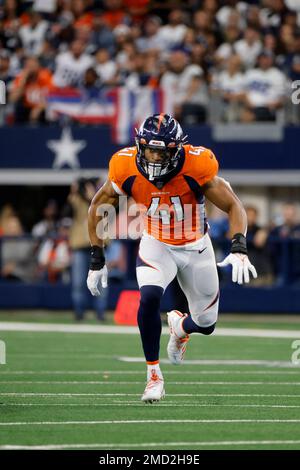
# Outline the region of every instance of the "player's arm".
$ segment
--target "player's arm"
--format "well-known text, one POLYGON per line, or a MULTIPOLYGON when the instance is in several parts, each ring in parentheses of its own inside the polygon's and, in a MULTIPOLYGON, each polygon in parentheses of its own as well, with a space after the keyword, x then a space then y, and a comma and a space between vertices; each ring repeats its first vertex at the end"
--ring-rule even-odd
POLYGON ((202 187, 206 198, 223 211, 227 213, 229 218, 230 233, 231 239, 236 233, 240 233, 246 236, 247 226, 247 218, 246 213, 241 202, 234 192, 229 184, 222 178, 216 176, 202 187))
POLYGON ((208 200, 209 200, 220 209, 227 213, 229 218, 230 234, 232 240, 231 249, 231 253, 226 257, 224 261, 218 264, 218 266, 223 267, 228 265, 232 265, 232 281, 241 284, 244 282, 249 283, 249 271, 252 273, 253 277, 258 277, 255 268, 250 262, 248 258, 246 239, 247 225, 247 218, 246 213, 241 202, 233 191, 230 185, 222 178, 215 176, 212 180, 206 183, 203 187, 204 193, 208 200))
POLYGON ((107 180, 103 186, 98 191, 93 198, 90 205, 88 213, 88 228, 91 247, 91 256, 89 273, 88 274, 87 285, 92 295, 96 296, 100 295, 99 287, 100 281, 103 288, 107 287, 107 268, 105 264, 104 247, 104 240, 102 234, 97 232, 97 228, 101 222, 103 217, 97 214, 98 206, 110 204, 117 208, 119 201, 119 196, 115 191, 110 180, 107 180))
POLYGON ((97 225, 102 221, 102 216, 97 215, 97 210, 101 205, 106 204, 112 205, 115 207, 117 207, 119 203, 119 197, 114 189, 110 180, 107 180, 103 186, 99 189, 93 198, 90 205, 88 213, 88 227, 89 235, 91 246, 95 246, 102 247, 104 246, 103 238, 101 238, 101 234, 97 234, 97 225))

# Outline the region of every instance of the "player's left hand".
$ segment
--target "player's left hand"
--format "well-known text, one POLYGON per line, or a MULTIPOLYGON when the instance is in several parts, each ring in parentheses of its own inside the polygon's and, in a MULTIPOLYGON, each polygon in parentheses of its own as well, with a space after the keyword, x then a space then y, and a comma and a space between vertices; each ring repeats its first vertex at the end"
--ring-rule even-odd
POLYGON ((107 287, 107 281, 108 273, 106 265, 101 269, 99 270, 89 270, 88 274, 87 283, 88 288, 93 296, 99 296, 102 294, 101 293, 99 288, 101 283, 103 289, 107 287))
POLYGON ((222 267, 229 266, 227 265, 232 265, 232 282, 238 282, 238 284, 249 283, 250 280, 249 273, 250 272, 254 278, 257 278, 257 273, 255 267, 251 263, 247 255, 240 253, 231 253, 221 262, 217 263, 217 266, 222 267))

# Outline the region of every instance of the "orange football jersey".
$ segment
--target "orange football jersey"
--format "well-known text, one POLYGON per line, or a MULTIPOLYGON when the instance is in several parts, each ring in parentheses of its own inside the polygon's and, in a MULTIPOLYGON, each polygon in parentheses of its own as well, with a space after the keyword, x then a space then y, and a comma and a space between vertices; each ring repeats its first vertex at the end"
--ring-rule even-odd
POLYGON ((164 182, 156 186, 139 167, 136 159, 137 147, 131 147, 122 149, 113 155, 110 161, 108 178, 118 187, 120 193, 133 197, 136 203, 144 208, 144 226, 146 231, 160 241, 173 245, 181 245, 195 241, 200 238, 206 233, 207 227, 204 202, 204 198, 201 187, 215 176, 218 171, 218 163, 212 151, 203 147, 195 147, 191 145, 183 145, 182 155, 176 168, 160 179, 164 182))

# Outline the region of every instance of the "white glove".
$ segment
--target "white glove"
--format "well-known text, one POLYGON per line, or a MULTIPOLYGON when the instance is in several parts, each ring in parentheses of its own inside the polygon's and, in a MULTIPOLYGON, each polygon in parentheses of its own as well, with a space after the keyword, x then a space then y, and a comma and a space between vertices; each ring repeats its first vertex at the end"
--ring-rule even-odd
POLYGON ((220 267, 224 267, 232 264, 232 282, 238 282, 238 284, 249 283, 250 279, 249 278, 249 270, 255 279, 257 277, 257 273, 255 267, 251 264, 247 255, 240 253, 230 253, 223 261, 216 264, 220 267))
POLYGON ((101 294, 99 290, 99 285, 101 281, 102 288, 106 288, 107 286, 107 281, 108 273, 106 265, 101 269, 99 270, 89 270, 88 275, 87 282, 87 286, 93 296, 100 296, 101 294))

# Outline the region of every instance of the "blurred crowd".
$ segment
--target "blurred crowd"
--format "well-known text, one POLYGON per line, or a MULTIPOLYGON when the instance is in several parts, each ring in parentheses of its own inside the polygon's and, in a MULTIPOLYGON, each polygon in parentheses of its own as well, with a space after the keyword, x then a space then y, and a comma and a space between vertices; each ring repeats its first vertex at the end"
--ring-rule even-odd
POLYGON ((8 103, 3 123, 47 122, 47 95, 53 87, 78 87, 93 95, 105 87, 123 86, 132 89, 145 86, 170 90, 174 98, 175 115, 184 124, 203 123, 212 118, 230 122, 274 121, 285 119, 294 124, 299 123, 299 106, 291 107, 292 82, 300 79, 300 2, 296 0, 188 0, 184 1, 118 0, 0 0, 0 77, 7 85, 8 103))

